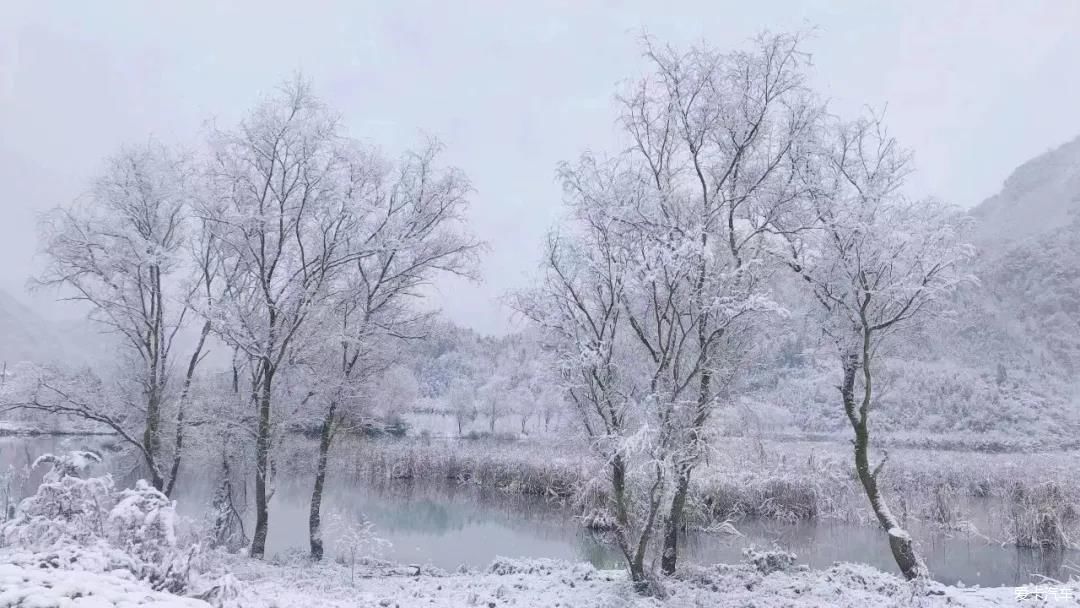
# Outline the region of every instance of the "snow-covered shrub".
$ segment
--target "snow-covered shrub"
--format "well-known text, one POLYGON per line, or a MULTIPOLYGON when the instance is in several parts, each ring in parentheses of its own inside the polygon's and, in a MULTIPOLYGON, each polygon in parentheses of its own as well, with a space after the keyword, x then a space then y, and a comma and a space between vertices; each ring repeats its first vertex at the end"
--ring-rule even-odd
POLYGON ((193 596, 195 598, 206 602, 214 608, 249 608, 253 606, 261 606, 265 603, 259 601, 252 593, 249 588, 240 582, 237 578, 230 574, 225 574, 211 583, 205 591, 193 596))
POLYGON ((580 521, 585 529, 597 532, 607 532, 614 531, 618 525, 614 516, 606 508, 598 507, 590 510, 580 517, 580 521))
POLYGON ((744 561, 751 564, 759 571, 763 574, 769 574, 779 571, 787 571, 793 566, 797 557, 794 553, 778 550, 760 551, 750 547, 743 550, 744 561))
POLYGON ((109 513, 110 536, 112 540, 140 557, 151 559, 160 558, 163 551, 176 546, 176 531, 174 503, 144 480, 138 480, 135 488, 122 490, 118 495, 118 500, 109 513))
POLYGON ((227 551, 232 552, 240 550, 248 541, 244 533, 241 516, 233 501, 232 480, 227 461, 223 467, 221 477, 212 499, 206 518, 205 527, 206 531, 205 540, 209 548, 222 548, 227 551))
POLYGON ((177 541, 177 521, 174 502, 144 480, 139 480, 134 488, 120 491, 116 496, 116 501, 108 516, 108 539, 116 546, 124 550, 136 560, 140 570, 136 575, 149 581, 156 590, 179 592, 187 588, 192 560, 198 551, 198 546, 193 546, 185 551, 180 548, 177 541))
POLYGON ((358 556, 370 557, 375 556, 390 545, 389 541, 378 536, 375 532, 374 524, 365 518, 355 521, 336 512, 330 512, 326 528, 333 535, 335 544, 339 550, 339 561, 350 566, 350 583, 355 582, 355 567, 358 556))
POLYGON ((32 468, 45 464, 51 465, 36 493, 20 503, 13 518, 0 528, 0 538, 5 546, 16 544, 30 548, 45 548, 62 544, 86 544, 104 535, 104 527, 113 489, 111 476, 84 478, 77 476, 90 465, 100 461, 100 456, 91 452, 77 451, 61 456, 46 453, 33 462, 32 468))
POLYGON ((77 451, 61 456, 46 454, 36 460, 34 466, 51 465, 36 493, 21 502, 14 517, 0 528, 0 540, 4 546, 16 546, 32 553, 38 566, 44 568, 77 567, 84 570, 128 570, 137 578, 149 581, 154 589, 175 592, 183 591, 187 587, 190 567, 198 547, 183 548, 177 539, 174 503, 141 479, 134 488, 115 492, 111 476, 80 478, 80 474, 92 464, 100 461, 100 457, 92 452, 77 451))

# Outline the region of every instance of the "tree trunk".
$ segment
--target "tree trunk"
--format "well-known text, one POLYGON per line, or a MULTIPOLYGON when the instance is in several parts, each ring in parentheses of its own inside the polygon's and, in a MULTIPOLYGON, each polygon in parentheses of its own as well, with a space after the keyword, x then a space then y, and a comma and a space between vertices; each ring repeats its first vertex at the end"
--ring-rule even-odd
POLYGON ((334 422, 337 404, 335 400, 331 402, 321 428, 319 450, 315 482, 310 504, 309 519, 309 532, 311 556, 312 560, 319 561, 323 558, 324 548, 321 531, 321 508, 329 451, 332 439, 334 422))
POLYGON ((876 517, 888 537, 891 551, 895 560, 903 575, 910 581, 925 573, 925 567, 915 551, 911 538, 899 525, 885 503, 877 482, 877 473, 881 470, 871 471, 868 456, 868 433, 863 429, 856 432, 855 448, 855 458, 857 472, 876 517))
POLYGON ((635 591, 640 594, 647 594, 649 587, 648 580, 645 574, 644 563, 644 555, 636 556, 630 560, 629 567, 632 585, 635 591))
POLYGON ((617 544, 625 557, 634 589, 640 593, 644 593, 648 587, 644 566, 644 553, 633 550, 626 535, 629 528, 629 515, 626 505, 626 466, 625 462, 620 454, 615 454, 611 461, 611 476, 614 508, 615 508, 617 544))
POLYGON ((619 526, 624 529, 628 526, 629 522, 628 513, 625 502, 625 488, 626 470, 625 463, 621 455, 617 454, 612 459, 612 475, 613 497, 615 508, 616 521, 619 526))
POLYGON ((269 470, 270 432, 270 417, 273 371, 270 361, 264 360, 262 364, 261 393, 258 403, 258 430, 256 440, 256 475, 255 492, 256 520, 250 553, 251 557, 260 559, 264 557, 268 525, 268 495, 267 481, 269 470))
MULTIPOLYGON (((901 527, 885 503, 878 484, 878 476, 884 465, 884 461, 872 470, 869 463, 869 432, 867 419, 872 392, 872 382, 865 355, 861 361, 857 354, 848 354, 844 361, 844 377, 841 389, 845 410, 855 432, 854 451, 856 471, 876 517, 887 535, 893 557, 905 578, 912 580, 927 573, 924 563, 916 552, 911 538, 901 527), (857 407, 854 394, 855 374, 861 366, 864 371, 864 395, 862 405, 857 407)), ((868 339, 864 343, 864 354, 869 350, 868 339)))
POLYGON ((184 437, 185 411, 186 391, 178 403, 174 444, 174 452, 167 483, 163 493, 170 498, 174 492, 182 459, 184 437))
MULTIPOLYGON (((707 369, 703 369, 700 379, 696 413, 690 430, 691 452, 688 459, 678 466, 676 485, 669 514, 666 520, 663 549, 661 557, 661 570, 666 575, 672 575, 676 571, 678 556, 678 535, 680 529, 685 529, 685 508, 689 487, 690 477, 695 466, 701 443, 701 431, 707 422, 712 394, 712 373, 707 369)), ((711 349, 702 330, 703 324, 699 328, 699 343, 707 355, 711 349)))
POLYGON ((161 291, 160 268, 154 264, 149 267, 150 279, 150 303, 149 316, 150 326, 147 331, 144 344, 149 365, 146 389, 146 423, 143 439, 143 445, 151 472, 153 486, 160 491, 164 489, 165 482, 158 467, 160 451, 160 435, 162 386, 164 382, 165 358, 165 347, 163 337, 162 295, 161 291))
POLYGON ((685 506, 688 493, 690 477, 690 470, 684 467, 678 474, 677 484, 672 503, 671 510, 665 524, 664 544, 661 559, 661 570, 666 575, 673 575, 676 569, 678 554, 678 535, 680 530, 685 529, 685 506))
MULTIPOLYGON (((152 484, 154 488, 160 491, 165 488, 165 481, 158 467, 160 410, 160 400, 157 386, 153 386, 148 390, 147 401, 147 416, 146 425, 143 436, 143 444, 152 484)), ((151 382, 157 382, 153 378, 151 382)))
POLYGON ((175 488, 183 452, 185 409, 193 380, 194 373, 200 360, 202 351, 211 328, 211 321, 206 321, 203 326, 198 343, 189 361, 182 390, 178 403, 173 461, 170 470, 167 487, 164 492, 167 496, 171 496, 175 488))

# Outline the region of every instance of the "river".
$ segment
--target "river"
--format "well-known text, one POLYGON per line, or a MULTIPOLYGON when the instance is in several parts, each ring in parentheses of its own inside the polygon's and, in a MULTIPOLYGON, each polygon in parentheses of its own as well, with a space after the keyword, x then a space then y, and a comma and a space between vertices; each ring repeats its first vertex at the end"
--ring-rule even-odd
MULTIPOLYGON (((326 535, 328 556, 345 555, 342 530, 350 523, 367 519, 388 545, 379 548, 379 558, 410 564, 430 564, 450 571, 462 565, 483 568, 498 556, 589 561, 599 567, 620 567, 618 553, 598 537, 582 529, 565 506, 533 497, 511 496, 473 486, 411 482, 374 483, 330 477, 323 510, 325 520, 334 522, 326 535)), ((823 569, 838 561, 862 562, 890 572, 896 571, 883 534, 875 527, 833 522, 783 523, 747 520, 735 524, 740 535, 690 533, 683 546, 685 558, 697 563, 738 562, 745 547, 782 548, 796 553, 799 563, 823 569)), ((935 579, 950 584, 1011 586, 1066 576, 1065 566, 1078 561, 1078 552, 1042 551, 1006 547, 983 539, 949 535, 935 528, 915 525, 911 529, 935 579)), ((306 550, 308 506, 312 481, 304 478, 279 478, 271 504, 267 554, 306 550)), ((42 471, 18 474, 41 453, 102 446, 103 438, 60 437, 8 438, 0 438, 0 471, 9 471, 11 495, 26 494, 39 482, 42 471)), ((182 478, 176 497, 181 514, 197 519, 202 518, 214 486, 213 467, 195 467, 182 478)), ((108 456, 103 468, 111 468, 108 456)))

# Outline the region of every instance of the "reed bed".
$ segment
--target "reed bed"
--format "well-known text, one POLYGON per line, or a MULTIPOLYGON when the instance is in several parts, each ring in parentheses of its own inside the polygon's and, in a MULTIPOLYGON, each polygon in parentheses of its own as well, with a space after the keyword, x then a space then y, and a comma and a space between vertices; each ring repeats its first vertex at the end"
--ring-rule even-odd
MULTIPOLYGON (((1071 467, 1075 453, 1008 454, 891 448, 882 477, 884 491, 904 525, 913 520, 961 533, 975 534, 1023 547, 1072 548, 1080 537, 1080 475, 1071 467)), ((774 442, 737 438, 724 440, 694 474, 686 521, 692 528, 707 529, 748 518, 793 522, 836 520, 857 523, 873 523, 868 503, 854 474, 849 446, 834 442, 774 442)), ((335 458, 347 473, 375 482, 389 483, 406 480, 472 484, 514 495, 542 497, 574 505, 585 523, 594 522, 599 528, 611 521, 604 513, 606 486, 596 472, 603 469, 586 447, 570 440, 554 443, 538 440, 346 440, 339 449, 343 453, 335 458)))

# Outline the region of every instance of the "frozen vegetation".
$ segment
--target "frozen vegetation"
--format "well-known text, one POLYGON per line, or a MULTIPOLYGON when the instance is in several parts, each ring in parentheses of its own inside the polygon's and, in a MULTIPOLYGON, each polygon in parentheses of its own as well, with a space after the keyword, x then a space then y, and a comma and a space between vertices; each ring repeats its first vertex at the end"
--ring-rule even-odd
POLYGON ((1072 142, 1018 168, 1000 193, 969 215, 934 200, 906 196, 912 154, 891 137, 881 115, 837 116, 813 87, 805 38, 764 33, 737 50, 671 47, 643 39, 644 74, 617 90, 619 145, 558 166, 565 202, 529 287, 506 295, 526 328, 503 336, 483 336, 444 320, 424 300, 439 277, 478 278, 485 249, 466 222, 474 186, 434 139, 394 156, 355 137, 302 77, 286 81, 235 125, 212 123, 191 150, 154 140, 117 151, 81 200, 44 216, 40 236, 44 264, 33 283, 79 303, 110 346, 95 357, 48 357, 39 352, 66 332, 38 324, 32 312, 0 299, 0 330, 10 329, 13 361, 0 372, 0 436, 99 432, 105 448, 32 456, 26 442, 0 478, 0 608, 405 606, 716 607, 729 608, 1053 606, 1078 596, 1077 582, 1047 580, 1040 590, 941 584, 924 558, 934 534, 1058 558, 1067 579, 1080 542, 1079 440, 1080 304, 1080 143, 1072 142), (618 569, 518 554, 450 571, 378 559, 387 542, 365 514, 324 509, 338 487, 355 480, 393 487, 465 486, 558 506, 564 526, 585 529, 618 559, 618 569), (733 538, 753 522, 811 526, 838 522, 871 530, 890 561, 890 573, 847 561, 812 569, 782 547, 748 548, 740 563, 712 564, 689 559, 689 534, 733 538), (270 551, 278 521, 270 508, 286 484, 303 485, 303 543, 270 551), (176 504, 190 494, 206 503, 176 504), (213 487, 184 494, 202 480, 213 487))
POLYGON ((141 480, 134 489, 116 490, 110 477, 79 477, 89 463, 98 459, 89 452, 39 458, 50 468, 36 494, 26 499, 2 529, 0 605, 5 608, 127 607, 216 607, 479 606, 502 605, 604 607, 639 606, 799 607, 824 606, 1006 606, 1016 599, 1012 589, 955 589, 927 581, 911 583, 864 566, 841 563, 821 572, 795 566, 796 556, 787 553, 746 551, 744 564, 687 567, 663 583, 650 598, 632 593, 624 572, 550 560, 497 559, 484 570, 463 569, 453 573, 362 558, 358 563, 314 563, 302 555, 264 561, 212 549, 212 540, 176 517, 173 503, 141 480))

